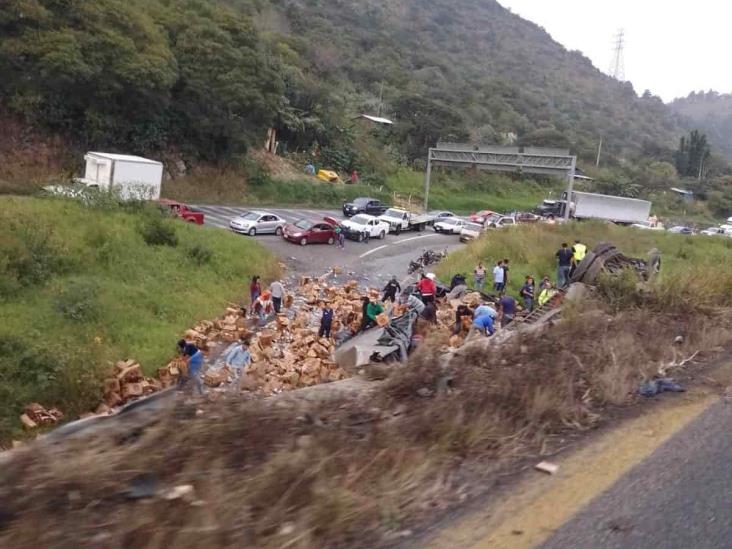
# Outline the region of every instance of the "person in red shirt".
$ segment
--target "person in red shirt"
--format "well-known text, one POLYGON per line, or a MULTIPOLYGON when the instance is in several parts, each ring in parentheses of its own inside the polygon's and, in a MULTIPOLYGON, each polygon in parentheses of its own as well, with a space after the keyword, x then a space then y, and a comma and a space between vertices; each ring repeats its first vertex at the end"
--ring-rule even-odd
POLYGON ((358 184, 360 180, 359 173, 355 170, 353 170, 350 177, 350 183, 353 184, 358 184))
POLYGON ((420 281, 418 282, 417 287, 421 295, 422 300, 425 304, 429 302, 434 303, 435 301, 436 290, 436 286, 434 281, 435 275, 431 273, 426 274, 428 275, 423 275, 420 281))

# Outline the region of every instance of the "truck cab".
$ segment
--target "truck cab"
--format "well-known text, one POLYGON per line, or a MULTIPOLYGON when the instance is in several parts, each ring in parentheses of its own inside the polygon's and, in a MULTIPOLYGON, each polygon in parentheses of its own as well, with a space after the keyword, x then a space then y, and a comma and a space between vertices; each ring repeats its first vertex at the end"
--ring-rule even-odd
POLYGON ((400 233, 401 231, 412 230, 420 231, 424 229, 427 224, 432 220, 431 216, 413 213, 400 208, 388 208, 383 214, 379 216, 379 220, 388 223, 392 232, 400 233))

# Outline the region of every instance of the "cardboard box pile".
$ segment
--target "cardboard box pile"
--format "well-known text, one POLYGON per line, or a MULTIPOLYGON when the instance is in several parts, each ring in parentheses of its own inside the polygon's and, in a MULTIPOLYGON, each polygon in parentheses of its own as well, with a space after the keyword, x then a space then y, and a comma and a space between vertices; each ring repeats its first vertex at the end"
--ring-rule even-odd
POLYGON ((117 362, 115 366, 113 376, 104 380, 103 390, 104 398, 104 404, 107 410, 126 403, 131 400, 156 392, 162 389, 163 385, 159 379, 143 376, 139 363, 131 359, 130 360, 117 362))
POLYGON ((20 417, 20 421, 25 429, 33 429, 39 426, 46 425, 52 425, 63 419, 63 413, 56 408, 47 409, 40 404, 36 403, 31 403, 24 408, 24 412, 20 417))

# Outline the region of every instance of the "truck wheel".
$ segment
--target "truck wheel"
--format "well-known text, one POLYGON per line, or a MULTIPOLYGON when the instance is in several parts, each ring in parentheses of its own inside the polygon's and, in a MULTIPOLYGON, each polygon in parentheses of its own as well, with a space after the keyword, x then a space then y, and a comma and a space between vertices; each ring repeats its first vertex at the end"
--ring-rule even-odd
POLYGON ((307 238, 302 238, 300 241, 300 245, 303 246, 307 245, 308 241, 307 242, 307 238))
POLYGON ((423 224, 418 224, 415 229, 417 233, 418 232, 421 232, 423 230, 424 226, 423 224))
POLYGON ((256 228, 252 227, 248 232, 249 236, 256 236, 256 228))
POLYGON ((362 242, 363 242, 364 238, 363 234, 359 232, 357 240, 359 243, 362 242))
POLYGON ((275 231, 275 235, 280 236, 282 235, 283 231, 282 227, 277 227, 275 231))
POLYGON ((385 231, 382 230, 380 234, 379 238, 383 240, 384 239, 386 235, 385 231))
POLYGON ((395 233, 396 235, 400 235, 401 231, 401 225, 397 225, 395 228, 395 233))
POLYGON ((336 240, 332 237, 330 237, 327 242, 329 245, 333 245, 335 241, 336 240))

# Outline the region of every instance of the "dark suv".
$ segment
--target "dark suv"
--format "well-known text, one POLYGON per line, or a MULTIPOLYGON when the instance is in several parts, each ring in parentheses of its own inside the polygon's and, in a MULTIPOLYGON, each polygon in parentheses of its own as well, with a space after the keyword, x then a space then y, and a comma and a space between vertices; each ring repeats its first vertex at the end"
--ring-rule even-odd
POLYGON ((361 213, 377 216, 382 215, 389 207, 376 199, 364 197, 360 197, 349 203, 345 203, 342 210, 344 215, 348 217, 361 213))

